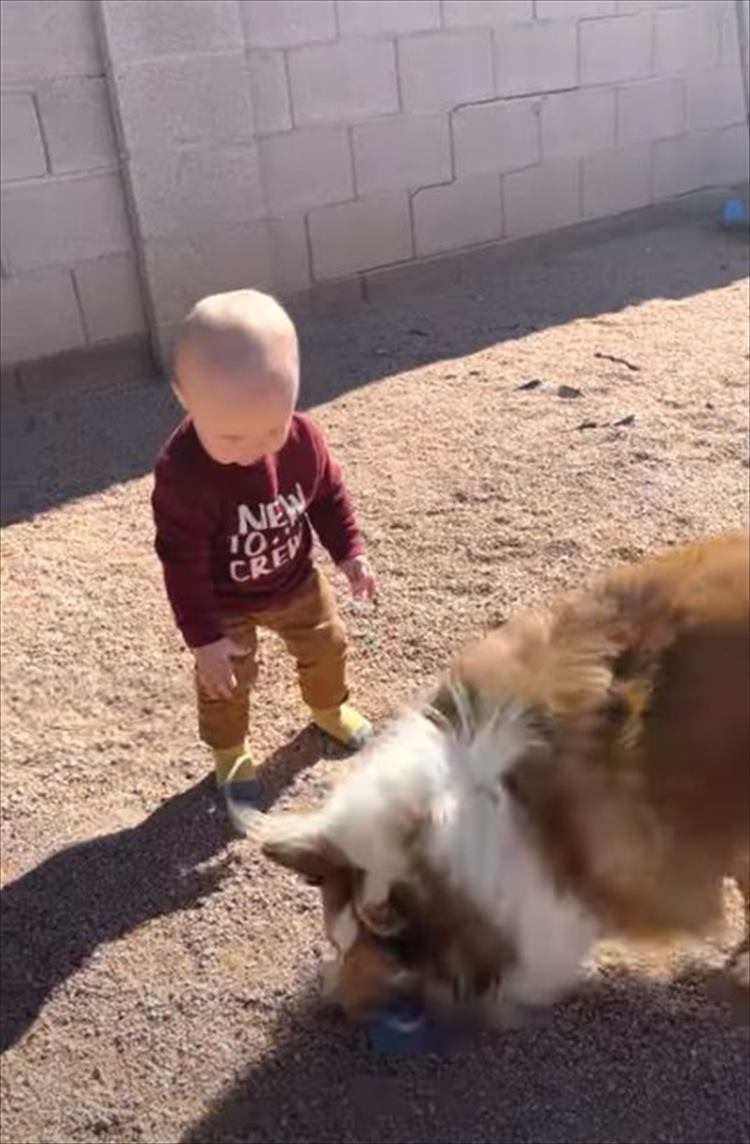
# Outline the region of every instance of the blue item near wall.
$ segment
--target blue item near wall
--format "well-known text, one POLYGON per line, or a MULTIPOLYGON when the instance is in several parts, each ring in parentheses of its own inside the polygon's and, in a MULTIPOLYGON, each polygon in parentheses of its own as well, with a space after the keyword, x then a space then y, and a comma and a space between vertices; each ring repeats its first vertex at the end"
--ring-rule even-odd
POLYGON ((730 198, 725 201, 722 208, 720 219, 720 224, 723 229, 730 230, 748 230, 748 216, 746 208, 742 200, 735 198, 730 198))

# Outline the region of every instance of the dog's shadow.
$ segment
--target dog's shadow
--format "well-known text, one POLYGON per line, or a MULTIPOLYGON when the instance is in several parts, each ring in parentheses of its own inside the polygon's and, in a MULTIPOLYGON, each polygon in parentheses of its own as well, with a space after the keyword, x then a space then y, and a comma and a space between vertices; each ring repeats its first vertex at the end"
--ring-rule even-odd
MULTIPOLYGON (((85 963, 99 945, 121 937, 149 919, 191 907, 215 891, 229 871, 231 858, 223 852, 234 835, 211 778, 164 802, 139 825, 70 846, 54 854, 0 891, 0 1053, 15 1044, 35 1020, 52 991, 85 963)), ((265 807, 270 807, 302 769, 311 767, 326 751, 320 735, 309 728, 274 752, 263 765, 265 807)))
POLYGON ((308 998, 282 1014, 273 1041, 275 1049, 218 1098, 203 1118, 183 1133, 180 1144, 225 1144, 251 1140, 256 1144, 335 1144, 343 1140, 367 1144, 446 1144, 506 1141, 527 1144, 678 1141, 682 1144, 738 1144, 748 1138, 748 1028, 707 996, 703 979, 686 977, 669 985, 646 983, 626 973, 607 976, 585 996, 555 1011, 547 1025, 463 1036, 448 1053, 398 1061, 374 1057, 364 1031, 320 1009, 308 998))

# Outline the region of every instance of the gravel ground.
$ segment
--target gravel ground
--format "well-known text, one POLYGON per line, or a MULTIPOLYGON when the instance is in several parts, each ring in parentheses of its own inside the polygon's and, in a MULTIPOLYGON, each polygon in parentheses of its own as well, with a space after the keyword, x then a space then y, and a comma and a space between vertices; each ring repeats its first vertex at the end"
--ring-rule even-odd
MULTIPOLYGON (((372 1057, 360 1032, 317 1010, 312 990, 321 943, 316 896, 231 837, 205 778, 206 760, 196 740, 187 658, 171 626, 151 545, 148 466, 176 414, 163 384, 109 387, 105 379, 66 398, 5 416, 2 597, 2 989, 2 1138, 4 1142, 384 1142, 736 1142, 748 1140, 748 1030, 706 991, 706 981, 738 923, 737 903, 728 902, 727 932, 704 946, 658 958, 603 950, 601 986, 556 1013, 547 1028, 478 1035, 446 1056, 394 1065, 372 1057)), ((460 287, 304 325, 305 395, 346 467, 382 589, 375 610, 342 601, 354 644, 352 675, 357 700, 378 722, 435 675, 458 643, 505 616, 512 607, 584 578, 609 563, 747 520, 747 244, 698 225, 681 225, 498 271, 460 287)), ((268 756, 268 790, 280 805, 305 805, 319 798, 346 765, 305 723, 288 664, 267 641, 252 733, 257 753, 268 756)))

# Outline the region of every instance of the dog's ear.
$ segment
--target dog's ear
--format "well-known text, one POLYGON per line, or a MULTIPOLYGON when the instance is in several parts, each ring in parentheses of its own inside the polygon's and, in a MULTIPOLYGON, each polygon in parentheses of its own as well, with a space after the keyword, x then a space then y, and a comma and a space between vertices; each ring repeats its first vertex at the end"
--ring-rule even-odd
POLYGON ((325 836, 319 815, 311 814, 287 814, 271 815, 266 819, 260 832, 261 852, 271 861, 293 871, 310 883, 319 884, 335 872, 345 868, 348 864, 342 854, 325 836))

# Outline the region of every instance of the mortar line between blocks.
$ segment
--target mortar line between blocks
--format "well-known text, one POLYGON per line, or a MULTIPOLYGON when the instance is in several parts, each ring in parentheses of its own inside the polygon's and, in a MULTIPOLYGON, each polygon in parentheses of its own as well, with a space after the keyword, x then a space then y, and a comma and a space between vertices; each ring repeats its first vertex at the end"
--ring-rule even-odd
POLYGON ((76 300, 81 320, 82 327, 86 343, 89 346, 93 344, 86 317, 82 301, 79 287, 75 272, 72 267, 69 272, 71 279, 73 290, 76 300))

